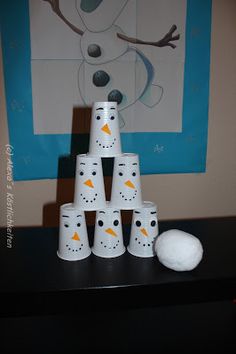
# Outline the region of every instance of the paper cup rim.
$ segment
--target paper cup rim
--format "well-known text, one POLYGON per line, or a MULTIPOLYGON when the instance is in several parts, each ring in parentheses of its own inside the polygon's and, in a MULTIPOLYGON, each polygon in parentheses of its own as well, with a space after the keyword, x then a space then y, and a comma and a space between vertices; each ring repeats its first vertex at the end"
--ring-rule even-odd
POLYGON ((118 254, 114 255, 101 255, 97 253, 96 254, 96 249, 94 252, 94 247, 92 247, 92 250, 91 250, 94 255, 101 258, 106 258, 106 259, 119 257, 123 255, 126 251, 125 245, 124 247, 118 254))
MULTIPOLYGON (((84 211, 82 212, 89 211, 96 211, 106 209, 106 204, 104 204, 104 207, 92 206, 88 206, 84 205, 86 206, 81 206, 76 209, 82 211, 84 211)), ((78 204, 79 206, 79 203, 78 204)))
POLYGON ((89 253, 83 256, 78 258, 72 259, 65 257, 64 257, 60 255, 59 251, 57 251, 57 256, 61 259, 67 261, 77 261, 82 260, 90 256, 91 254, 91 249, 87 249, 89 250, 89 253))
POLYGON ((96 210, 99 211, 106 209, 116 209, 120 211, 120 209, 115 206, 111 205, 111 201, 107 200, 104 208, 100 208, 96 210))
POLYGON ((104 152, 104 154, 101 152, 96 153, 98 154, 92 153, 89 152, 87 155, 91 157, 109 158, 114 157, 118 157, 123 155, 123 153, 111 153, 113 152, 105 154, 104 152))
POLYGON ((141 254, 135 253, 132 251, 131 251, 129 246, 127 246, 127 251, 133 256, 141 258, 148 258, 155 257, 156 253, 155 255, 155 251, 153 255, 148 254, 150 255, 146 255, 139 253, 141 254))
POLYGON ((116 201, 112 201, 111 199, 111 205, 110 207, 115 209, 122 210, 131 210, 142 209, 142 204, 135 206, 129 205, 131 206, 127 205, 120 205, 117 203, 116 205, 116 201))

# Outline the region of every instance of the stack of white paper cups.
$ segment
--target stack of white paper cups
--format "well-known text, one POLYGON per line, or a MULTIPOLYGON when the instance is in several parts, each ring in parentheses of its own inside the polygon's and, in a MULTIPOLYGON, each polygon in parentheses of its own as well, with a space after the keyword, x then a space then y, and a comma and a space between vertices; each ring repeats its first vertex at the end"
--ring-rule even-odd
POLYGON ((61 206, 60 211, 60 224, 58 256, 63 259, 73 261, 88 257, 92 253, 89 244, 85 216, 85 211, 96 211, 96 219, 92 251, 94 255, 105 258, 111 258, 121 256, 125 251, 122 229, 121 210, 133 210, 132 224, 129 244, 127 250, 133 255, 140 257, 152 257, 155 253, 154 243, 158 233, 157 207, 153 202, 142 201, 141 180, 140 175, 139 156, 134 153, 122 153, 120 139, 119 122, 116 102, 94 102, 92 110, 89 149, 88 153, 78 155, 76 161, 74 203, 68 203, 61 206), (113 175, 110 202, 106 201, 102 163, 102 158, 114 157, 113 175))
POLYGON ((86 258, 91 254, 91 250, 89 246, 87 231, 86 223, 85 218, 84 211, 74 207, 73 203, 68 203, 60 206, 60 220, 59 243, 58 251, 57 253, 59 257, 65 260, 72 261, 80 260, 86 258))

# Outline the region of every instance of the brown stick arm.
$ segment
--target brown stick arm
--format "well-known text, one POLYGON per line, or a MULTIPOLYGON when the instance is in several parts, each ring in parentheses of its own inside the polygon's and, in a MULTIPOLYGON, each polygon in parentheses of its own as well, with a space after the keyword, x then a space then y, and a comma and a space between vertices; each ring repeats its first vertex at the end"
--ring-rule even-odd
POLYGON ((51 6, 52 9, 58 16, 59 17, 75 32, 80 35, 83 35, 84 32, 75 26, 65 18, 60 9, 59 0, 44 0, 42 1, 48 2, 51 6))
POLYGON ((160 40, 156 42, 150 41, 145 41, 135 38, 129 37, 120 33, 116 33, 119 38, 131 43, 137 44, 150 45, 158 47, 162 47, 169 46, 173 48, 173 50, 177 46, 170 42, 175 41, 176 41, 180 39, 180 34, 179 34, 172 36, 175 31, 176 31, 177 27, 176 25, 173 25, 167 34, 160 40))

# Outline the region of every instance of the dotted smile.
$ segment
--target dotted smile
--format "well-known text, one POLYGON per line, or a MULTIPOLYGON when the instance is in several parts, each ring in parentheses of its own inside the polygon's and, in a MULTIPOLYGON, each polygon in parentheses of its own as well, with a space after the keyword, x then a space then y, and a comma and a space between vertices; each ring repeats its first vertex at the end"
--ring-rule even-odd
POLYGON ((108 145, 105 145, 100 143, 99 140, 96 140, 96 143, 101 147, 105 149, 110 148, 112 148, 114 145, 116 141, 116 138, 114 138, 112 142, 108 145))
POLYGON ((132 198, 127 198, 121 191, 120 194, 123 199, 123 200, 127 201, 131 201, 135 199, 137 194, 137 190, 134 191, 134 196, 133 194, 132 198))
POLYGON ((82 192, 80 195, 86 203, 91 203, 95 202, 97 198, 95 198, 99 195, 96 193, 95 192, 94 198, 90 199, 88 199, 84 196, 83 196, 82 192))
POLYGON ((154 240, 153 240, 150 242, 142 243, 142 241, 140 241, 136 236, 135 241, 138 242, 139 245, 143 244, 142 245, 143 247, 147 247, 145 246, 150 247, 154 242, 154 240))
POLYGON ((135 188, 134 184, 129 180, 127 180, 124 184, 128 187, 132 189, 134 189, 134 195, 130 198, 127 197, 123 194, 125 193, 120 192, 120 194, 123 200, 126 201, 131 201, 135 199, 137 194, 137 190, 135 188))
POLYGON ((78 249, 76 248, 72 248, 71 245, 67 244, 66 243, 66 247, 67 247, 69 251, 74 252, 76 252, 81 251, 81 250, 83 246, 83 245, 82 243, 78 249))
POLYGON ((116 249, 119 245, 120 241, 118 240, 113 246, 109 246, 102 241, 100 242, 101 246, 102 244, 105 249, 106 249, 106 248, 110 250, 112 249, 116 249))
MULTIPOLYGON (((93 198, 89 199, 86 198, 83 194, 82 192, 80 195, 86 203, 92 203, 96 201, 96 198, 98 194, 96 193, 95 193, 93 198)), ((93 181, 92 183, 91 179, 89 179, 85 181, 84 184, 90 188, 94 188, 93 181)))
POLYGON ((145 242, 143 243, 144 242, 137 237, 135 239, 136 242, 138 242, 138 244, 143 246, 144 247, 148 247, 152 246, 152 245, 154 242, 154 238, 152 238, 151 242, 148 238, 149 236, 145 228, 144 228, 140 229, 140 230, 145 239, 145 242))
MULTIPOLYGON (((74 252, 82 251, 81 250, 83 246, 83 243, 81 243, 79 248, 74 248, 70 245, 68 244, 66 244, 66 248, 67 247, 69 251, 74 252)), ((80 241, 80 238, 77 232, 75 232, 73 236, 73 237, 70 238, 75 241, 80 241)))

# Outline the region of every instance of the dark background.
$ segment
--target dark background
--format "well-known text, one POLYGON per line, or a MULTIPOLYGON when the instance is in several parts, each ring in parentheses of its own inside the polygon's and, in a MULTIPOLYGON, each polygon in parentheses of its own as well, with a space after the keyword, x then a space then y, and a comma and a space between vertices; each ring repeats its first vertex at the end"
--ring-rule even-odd
POLYGON ((231 302, 215 302, 191 305, 171 306, 152 308, 112 311, 93 311, 76 315, 9 318, 0 319, 1 336, 0 341, 0 353, 31 353, 35 354, 72 353, 164 353, 180 353, 184 354, 215 353, 230 354, 236 353, 236 305, 231 302))

